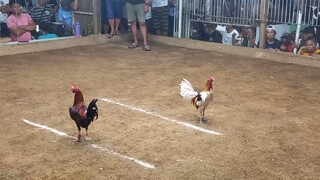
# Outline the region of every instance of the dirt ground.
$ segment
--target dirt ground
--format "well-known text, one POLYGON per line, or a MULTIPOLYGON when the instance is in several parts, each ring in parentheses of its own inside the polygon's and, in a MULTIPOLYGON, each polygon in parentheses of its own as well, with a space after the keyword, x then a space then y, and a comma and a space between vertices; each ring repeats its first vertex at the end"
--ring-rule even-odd
POLYGON ((128 50, 126 41, 115 44, 110 44, 0 57, 0 86, 1 119, 0 132, 1 137, 0 156, 0 179, 135 179, 294 179, 320 179, 320 168, 320 69, 309 67, 226 55, 215 52, 188 49, 160 44, 153 44, 152 52, 145 52, 141 49, 128 50), (74 137, 77 133, 77 128, 69 116, 68 109, 73 103, 73 95, 70 91, 71 84, 77 84, 84 94, 87 103, 94 98, 98 98, 99 119, 89 126, 90 141, 78 143, 67 137, 60 136, 49 131, 23 123, 22 118, 68 133, 74 137), (215 101, 207 108, 206 116, 209 121, 205 124, 199 124, 196 118, 198 111, 180 97, 178 85, 183 77, 187 78, 197 90, 201 90, 209 76, 215 77, 215 101), (104 102, 100 98, 108 98, 132 106, 155 112, 164 116, 211 130, 222 132, 221 136, 200 132, 163 119, 117 105, 104 102), (146 168, 131 161, 91 147, 90 143, 101 145, 118 153, 139 159, 154 165, 155 169, 146 168))

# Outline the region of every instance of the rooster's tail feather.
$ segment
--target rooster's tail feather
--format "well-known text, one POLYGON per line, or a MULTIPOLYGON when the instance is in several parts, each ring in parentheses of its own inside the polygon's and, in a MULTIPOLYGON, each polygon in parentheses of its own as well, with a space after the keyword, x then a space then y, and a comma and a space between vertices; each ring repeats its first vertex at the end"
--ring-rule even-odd
POLYGON ((197 93, 193 88, 191 84, 187 79, 183 78, 183 79, 180 85, 180 94, 184 99, 191 100, 196 96, 198 95, 198 91, 197 93))

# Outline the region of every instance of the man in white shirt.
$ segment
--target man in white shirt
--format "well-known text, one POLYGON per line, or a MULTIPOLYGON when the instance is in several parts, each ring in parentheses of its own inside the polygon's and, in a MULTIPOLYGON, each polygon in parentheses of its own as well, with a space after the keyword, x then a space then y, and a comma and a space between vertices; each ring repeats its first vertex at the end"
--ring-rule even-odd
POLYGON ((168 36, 168 17, 169 13, 168 4, 168 0, 152 0, 152 5, 151 3, 152 9, 153 28, 157 35, 168 36))
POLYGON ((225 31, 221 33, 222 35, 222 43, 225 44, 230 45, 234 45, 235 43, 238 39, 239 34, 237 30, 232 27, 234 26, 230 25, 227 25, 226 27, 226 31, 225 31))
MULTIPOLYGON (((0 37, 8 37, 9 35, 9 29, 7 28, 6 21, 9 13, 11 13, 11 10, 9 6, 8 7, 9 0, 0 0, 0 37)), ((3 42, 1 38, 0 42, 3 42)))

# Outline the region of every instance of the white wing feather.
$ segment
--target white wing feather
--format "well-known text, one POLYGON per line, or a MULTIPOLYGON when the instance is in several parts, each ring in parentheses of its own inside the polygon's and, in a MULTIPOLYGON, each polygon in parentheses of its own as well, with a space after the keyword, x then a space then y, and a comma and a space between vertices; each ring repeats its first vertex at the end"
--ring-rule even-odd
POLYGON ((196 96, 197 94, 198 96, 198 92, 196 92, 193 88, 191 84, 187 79, 183 78, 183 79, 180 85, 180 95, 185 99, 190 100, 196 96))

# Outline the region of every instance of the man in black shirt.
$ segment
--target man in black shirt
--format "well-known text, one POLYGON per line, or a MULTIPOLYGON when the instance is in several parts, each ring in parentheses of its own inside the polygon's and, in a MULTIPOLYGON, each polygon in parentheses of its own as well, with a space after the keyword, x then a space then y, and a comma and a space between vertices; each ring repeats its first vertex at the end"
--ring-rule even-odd
POLYGON ((222 43, 222 36, 220 32, 216 30, 217 25, 215 24, 207 24, 205 28, 205 34, 204 41, 206 41, 218 43, 222 43))

